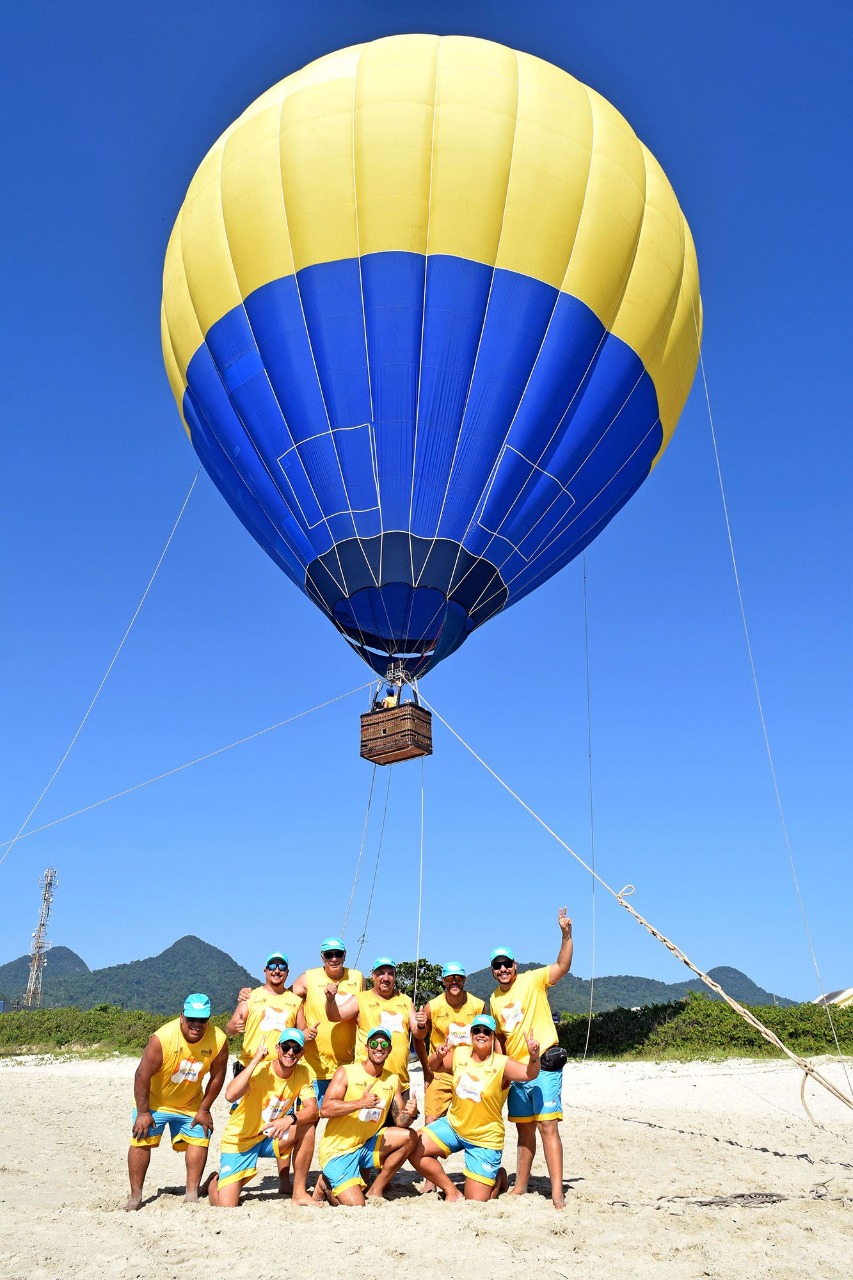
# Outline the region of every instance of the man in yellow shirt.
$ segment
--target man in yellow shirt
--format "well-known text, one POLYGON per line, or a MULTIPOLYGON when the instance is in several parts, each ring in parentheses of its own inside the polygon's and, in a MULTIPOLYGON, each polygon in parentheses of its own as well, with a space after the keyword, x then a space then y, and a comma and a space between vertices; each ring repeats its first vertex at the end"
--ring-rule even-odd
POLYGON ((237 1005, 226 1027, 227 1035, 243 1034, 243 1044, 240 1057, 243 1066, 248 1065, 261 1041, 265 1043, 270 1054, 274 1054, 279 1036, 284 1029, 295 1026, 303 1001, 285 988, 289 971, 287 955, 276 950, 267 957, 264 970, 265 983, 257 988, 241 988, 237 1005))
POLYGON ((280 1169, 286 1167, 288 1156, 294 1154, 294 1179, 293 1204, 313 1205, 305 1185, 314 1143, 314 1132, 319 1116, 309 1068, 300 1061, 305 1045, 303 1031, 289 1027, 282 1032, 273 1058, 262 1039, 249 1064, 227 1085, 225 1098, 234 1105, 222 1137, 220 1172, 211 1174, 205 1189, 213 1205, 224 1207, 237 1207, 245 1184, 255 1176, 259 1158, 275 1156, 280 1169))
POLYGON ((316 1199, 325 1196, 333 1205, 364 1206, 365 1174, 368 1170, 379 1170, 368 1191, 370 1198, 382 1198, 392 1177, 410 1155, 417 1139, 408 1127, 417 1115, 417 1103, 413 1100, 403 1103, 398 1078, 386 1065, 392 1051, 392 1032, 379 1025, 370 1027, 366 1035, 366 1059, 339 1067, 327 1088, 320 1115, 328 1121, 319 1147, 319 1160, 322 1172, 314 1192, 316 1199), (383 1127, 390 1111, 392 1125, 383 1127))
POLYGON ((209 1109, 223 1086, 227 1065, 227 1041, 224 1033, 210 1022, 210 1001, 206 995, 198 993, 187 997, 181 1016, 159 1028, 150 1038, 134 1077, 135 1108, 132 1117, 132 1134, 128 1158, 130 1193, 126 1210, 141 1209, 143 1186, 150 1162, 151 1150, 158 1147, 167 1125, 170 1131, 173 1150, 186 1152, 186 1201, 196 1201, 213 1125, 209 1109))
POLYGON ((539 1045, 533 1036, 525 1036, 527 1061, 523 1064, 501 1054, 496 1046, 496 1024, 492 1015, 476 1014, 470 1025, 471 1044, 441 1044, 429 1057, 432 1070, 449 1074, 452 1081, 452 1098, 448 1114, 426 1125, 419 1133, 410 1161, 415 1168, 444 1192, 446 1201, 467 1200, 483 1201, 496 1198, 506 1189, 507 1181, 501 1162, 505 1132, 502 1109, 509 1090, 515 1083, 529 1083, 539 1075, 539 1045), (465 1183, 463 1196, 440 1165, 439 1159, 461 1150, 465 1152, 465 1183))
POLYGON ((333 999, 338 1006, 344 1005, 348 997, 362 992, 364 984, 363 974, 358 970, 345 967, 346 947, 340 937, 332 936, 323 940, 320 947, 321 967, 307 969, 292 984, 292 994, 305 1000, 303 1014, 306 1029, 304 1061, 313 1072, 318 1105, 322 1103, 328 1084, 338 1067, 354 1060, 356 1028, 354 1021, 341 1022, 330 1019, 326 1011, 327 989, 334 985, 333 999))
POLYGON ((559 908, 558 917, 562 938, 557 958, 553 964, 518 974, 514 953, 507 947, 497 947, 491 953, 491 969, 498 985, 491 997, 490 1007, 497 1024, 498 1037, 508 1055, 522 1062, 529 1060, 526 1037, 532 1034, 538 1042, 543 1058, 543 1071, 533 1083, 513 1083, 509 1092, 508 1119, 517 1125, 518 1142, 516 1179, 512 1194, 526 1193, 536 1145, 536 1131, 540 1133, 551 1184, 552 1202, 557 1210, 565 1207, 563 1188, 563 1150, 558 1126, 563 1116, 561 1099, 562 1063, 553 1065, 548 1051, 559 1043, 546 992, 569 972, 573 954, 572 923, 564 908, 559 908))
POLYGON ((392 1037, 392 1047, 387 1066, 398 1078, 404 1102, 409 1099, 409 1071, 408 1067, 410 1035, 422 1040, 426 1035, 426 1023, 419 1025, 410 997, 396 990, 396 962, 388 956, 380 956, 374 962, 371 974, 372 989, 350 996, 341 1005, 336 1002, 337 985, 331 982, 326 989, 326 1014, 330 1021, 356 1021, 355 1062, 360 1061, 367 1057, 367 1034, 370 1027, 378 1026, 386 1029, 392 1037))
MULTIPOLYGON (((430 1038, 431 1055, 440 1046, 471 1045, 471 1021, 484 1010, 484 1002, 465 990, 466 972, 460 963, 453 961, 443 965, 441 976, 444 993, 427 1002, 425 1009, 427 1032, 430 1038)), ((440 1067, 434 1069, 427 1064, 433 1078, 427 1082, 424 1105, 426 1124, 446 1114, 453 1096, 453 1078, 449 1068, 440 1067)))

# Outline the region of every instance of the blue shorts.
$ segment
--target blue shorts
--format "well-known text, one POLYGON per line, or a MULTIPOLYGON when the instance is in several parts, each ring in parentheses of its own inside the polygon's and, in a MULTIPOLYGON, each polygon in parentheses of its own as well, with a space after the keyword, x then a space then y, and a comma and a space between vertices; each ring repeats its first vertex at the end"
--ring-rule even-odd
POLYGON ((312 1083, 317 1100, 318 1108, 321 1106, 326 1092, 330 1083, 330 1079, 325 1079, 313 1078, 312 1083))
POLYGON ((241 1152, 221 1152, 218 1184, 220 1188, 236 1182, 247 1182, 256 1175, 257 1163, 260 1158, 280 1156, 278 1141, 270 1137, 264 1137, 248 1150, 241 1152))
MULTIPOLYGON (((131 1136, 131 1147, 158 1148, 162 1136, 167 1126, 169 1127, 173 1150, 184 1151, 188 1145, 209 1147, 209 1138, 202 1127, 191 1123, 192 1117, 184 1114, 160 1110, 152 1112, 154 1124, 149 1130, 147 1138, 139 1139, 131 1136)), ((132 1125, 135 1121, 138 1113, 135 1107, 132 1113, 132 1125)))
POLYGON ((465 1176, 488 1186, 494 1186, 500 1167, 503 1149, 496 1150, 475 1145, 462 1137, 454 1130, 444 1116, 428 1124, 420 1133, 429 1135, 438 1146, 447 1154, 465 1151, 464 1168, 465 1176))
POLYGON ((513 1082, 510 1086, 508 1097, 508 1118, 511 1122, 520 1123, 549 1120, 562 1120, 563 1116, 561 1095, 562 1087, 562 1071, 540 1071, 539 1077, 529 1082, 513 1082))
POLYGON ((378 1132, 362 1146, 352 1151, 334 1157, 322 1166, 322 1172, 333 1193, 337 1194, 355 1185, 363 1187, 367 1184, 361 1175, 363 1171, 379 1169, 382 1163, 379 1148, 382 1135, 378 1132))

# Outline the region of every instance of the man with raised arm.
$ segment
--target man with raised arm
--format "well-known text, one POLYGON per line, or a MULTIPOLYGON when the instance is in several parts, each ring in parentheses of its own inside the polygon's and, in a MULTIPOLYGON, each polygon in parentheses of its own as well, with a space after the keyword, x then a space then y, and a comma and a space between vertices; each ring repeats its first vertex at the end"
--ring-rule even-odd
POLYGON ((511 1194, 524 1194, 527 1190, 536 1144, 536 1132, 540 1134, 551 1184, 552 1201, 556 1210, 565 1208, 563 1188, 563 1150, 558 1126, 563 1117, 561 1096, 562 1072, 565 1056, 558 1048, 558 1038, 546 992, 569 972, 573 954, 572 923, 564 907, 558 911, 558 922, 562 937, 557 959, 553 964, 518 974, 514 952, 506 947, 497 947, 491 951, 491 967, 497 986, 490 1000, 491 1014, 496 1019, 498 1036, 508 1056, 525 1063, 528 1059, 527 1036, 532 1034, 538 1042, 543 1059, 541 1073, 530 1083, 512 1083, 509 1091, 508 1119, 517 1125, 518 1142, 516 1179, 511 1194))
POLYGON ((304 1061, 313 1072, 318 1105, 322 1103, 328 1085, 337 1068, 354 1060, 356 1037, 355 1021, 344 1022, 333 1020, 326 1013, 327 990, 331 984, 335 988, 334 1001, 340 1007, 351 996, 362 992, 364 984, 363 975, 358 969, 345 967, 346 947, 340 937, 332 936, 323 940, 320 946, 321 966, 305 970, 292 984, 292 993, 305 1000, 303 1013, 306 1030, 304 1061))
POLYGON ((279 1036, 286 1028, 296 1026, 302 1003, 301 998, 286 990, 289 969, 287 955, 280 951, 274 951, 267 957, 264 970, 265 984, 256 988, 241 988, 237 1005, 226 1027, 226 1033, 230 1035, 243 1034, 243 1046, 239 1057, 244 1067, 249 1064, 261 1042, 265 1043, 270 1055, 274 1054, 279 1036))
POLYGON ((351 996, 341 1003, 337 1002, 338 987, 335 982, 326 986, 326 1014, 330 1021, 355 1021, 356 1027, 355 1061, 360 1061, 367 1057, 366 1041, 369 1028, 377 1026, 385 1029, 391 1034, 392 1046, 387 1068, 397 1076, 404 1101, 409 1098, 409 1056, 410 1034, 417 1039, 424 1039, 427 1030, 425 1018, 416 1016, 410 997, 396 990, 396 962, 388 956, 380 956, 374 962, 371 974, 372 985, 370 989, 351 996))
POLYGON ((294 1159, 293 1204, 310 1205, 314 1203, 306 1190, 306 1180, 314 1145, 314 1130, 320 1117, 309 1069, 300 1061, 305 1043, 303 1032, 297 1028, 287 1028, 281 1034, 273 1057, 262 1039, 249 1064, 226 1086, 225 1098, 234 1105, 222 1136, 219 1172, 210 1175, 205 1189, 213 1205, 224 1207, 238 1207, 245 1184, 255 1176, 259 1158, 275 1157, 281 1175, 292 1152, 294 1159))
POLYGON ((334 1205, 364 1206, 365 1172, 379 1170, 367 1192, 368 1197, 382 1198, 392 1177, 410 1155, 417 1138, 408 1128, 418 1113, 415 1099, 403 1102, 398 1077, 386 1065, 392 1051, 392 1032, 379 1025, 369 1028, 365 1040, 366 1059, 342 1066, 335 1073, 325 1094, 320 1115, 328 1121, 320 1143, 319 1160, 322 1172, 314 1192, 316 1199, 323 1195, 334 1205), (390 1112, 391 1125, 383 1127, 390 1112))
POLYGON ((213 1127, 210 1108, 222 1088, 226 1073, 228 1049, 225 1034, 210 1022, 210 1001, 206 995, 199 993, 187 996, 181 1016, 162 1026, 150 1038, 134 1076, 135 1107, 132 1117, 132 1134, 128 1157, 130 1195, 125 1208, 131 1211, 141 1209, 143 1186, 150 1162, 151 1150, 158 1147, 165 1128, 169 1128, 173 1150, 186 1152, 186 1201, 196 1201, 213 1127))
POLYGON ((412 1165, 443 1192, 446 1201, 465 1200, 485 1201, 496 1198, 507 1188, 506 1172, 501 1166, 505 1129, 502 1112, 507 1093, 514 1084, 528 1084, 539 1075, 539 1044, 532 1035, 524 1037, 528 1060, 522 1063, 503 1055, 496 1046, 496 1023, 492 1016, 479 1012, 470 1023, 470 1043, 442 1044, 430 1054, 429 1063, 434 1071, 448 1074, 452 1082, 452 1097, 448 1114, 429 1123, 418 1133, 416 1146, 410 1158, 412 1165), (459 1192, 439 1163, 445 1156, 460 1151, 465 1153, 465 1194, 459 1192))

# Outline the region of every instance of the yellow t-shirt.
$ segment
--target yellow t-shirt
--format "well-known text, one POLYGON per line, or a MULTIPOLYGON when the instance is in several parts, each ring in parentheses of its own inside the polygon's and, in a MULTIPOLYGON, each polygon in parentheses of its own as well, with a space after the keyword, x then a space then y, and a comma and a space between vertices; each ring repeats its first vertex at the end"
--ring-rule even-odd
MULTIPOLYGON (((318 1079, 330 1079, 338 1067, 354 1060, 356 1030, 355 1021, 333 1022, 326 1017, 325 987, 331 982, 323 967, 308 969, 304 976, 306 985, 305 1012, 306 1025, 310 1028, 319 1023, 317 1038, 313 1041, 306 1040, 303 1058, 318 1079)), ((339 1006, 352 995, 360 993, 363 988, 363 974, 356 969, 344 968, 338 987, 337 1001, 339 1006)))
POLYGON ((240 1056, 244 1065, 249 1063, 263 1039, 272 1058, 275 1054, 276 1048, 281 1032, 285 1029, 296 1025, 297 1015, 303 1001, 289 990, 278 994, 262 986, 253 990, 249 996, 245 1028, 243 1034, 243 1045, 240 1056))
POLYGON ((538 1041, 541 1053, 559 1041, 546 993, 549 987, 550 965, 520 973, 507 993, 502 993, 499 987, 492 995, 490 1003, 491 1012, 496 1021, 498 1029, 505 1037, 507 1055, 525 1063, 529 1060, 529 1052, 523 1035, 532 1033, 538 1041))
POLYGON ((164 1065, 151 1079, 149 1094, 150 1111, 163 1110, 191 1117, 196 1113, 201 1102, 204 1090, 203 1081, 226 1041, 224 1033, 210 1021, 201 1040, 191 1045, 184 1039, 179 1017, 159 1028, 155 1033, 162 1047, 164 1065))
POLYGON ((483 1012, 484 1002, 466 991, 465 1000, 460 1009, 454 1009, 447 1000, 445 994, 438 995, 428 1003, 431 1021, 430 1046, 432 1052, 446 1042, 451 1048, 461 1044, 471 1045, 470 1024, 474 1017, 483 1012))
POLYGON ((357 1150, 379 1131, 400 1084, 396 1074, 385 1069, 377 1079, 368 1073, 362 1061, 342 1066, 348 1080, 344 1101, 354 1101, 362 1097, 365 1092, 372 1092, 380 1098, 380 1105, 371 1109, 361 1109, 344 1116, 328 1119, 320 1144, 318 1157, 321 1168, 337 1156, 357 1150))
POLYGON ((296 1064, 290 1077, 284 1080, 276 1072, 273 1061, 266 1059, 255 1070, 246 1093, 235 1105, 231 1112, 222 1137, 221 1151, 242 1152, 248 1150, 262 1139, 266 1127, 290 1111, 297 1099, 303 1103, 316 1099, 308 1068, 301 1062, 296 1064))
POLYGON ((359 1012, 356 1020, 357 1034, 355 1054, 356 1061, 364 1061, 367 1056, 366 1040, 368 1031, 380 1025, 392 1033, 392 1048, 386 1063, 386 1070, 395 1073, 399 1078, 401 1090, 405 1091, 409 1085, 409 1072, 408 1067, 410 1036, 410 1016, 413 1008, 411 999, 406 995, 398 993, 387 999, 382 998, 373 989, 357 994, 359 1012))
POLYGON ((510 1086, 502 1087, 506 1057, 495 1050, 483 1063, 474 1059, 470 1047, 462 1045, 454 1051, 452 1068, 453 1080, 453 1095, 446 1119, 457 1134, 475 1145, 500 1151, 504 1144, 503 1106, 510 1086))

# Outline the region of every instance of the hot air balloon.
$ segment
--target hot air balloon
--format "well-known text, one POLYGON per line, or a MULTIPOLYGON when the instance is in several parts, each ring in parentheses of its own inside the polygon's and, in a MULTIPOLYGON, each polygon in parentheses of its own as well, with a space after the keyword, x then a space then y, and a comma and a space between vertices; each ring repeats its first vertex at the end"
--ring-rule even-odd
POLYGON ((169 240, 164 269, 161 336, 167 370, 184 424, 203 466, 248 531, 376 672, 421 676, 459 647, 470 633, 558 572, 596 537, 647 477, 671 438, 695 373, 701 327, 698 269, 690 231, 662 168, 612 105, 571 75, 533 56, 476 38, 404 34, 335 52, 289 76, 256 100, 214 144, 193 178, 169 240))

